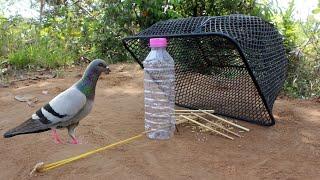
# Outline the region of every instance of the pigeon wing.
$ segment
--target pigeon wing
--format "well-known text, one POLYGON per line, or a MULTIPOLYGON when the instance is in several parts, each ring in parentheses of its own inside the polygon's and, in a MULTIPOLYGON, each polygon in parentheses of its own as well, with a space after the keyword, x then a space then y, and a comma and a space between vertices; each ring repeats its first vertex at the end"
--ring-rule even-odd
POLYGON ((36 133, 46 131, 57 124, 69 121, 81 111, 85 105, 87 101, 86 96, 82 92, 75 88, 71 87, 57 96, 53 99, 47 104, 41 108, 29 119, 20 125, 10 130, 4 134, 4 137, 8 138, 16 135, 23 134, 36 133))
POLYGON ((80 112, 84 107, 87 101, 86 96, 80 91, 74 87, 71 87, 51 100, 48 104, 41 108, 41 112, 42 113, 35 113, 41 118, 41 114, 48 120, 52 124, 56 124, 70 120, 80 112))

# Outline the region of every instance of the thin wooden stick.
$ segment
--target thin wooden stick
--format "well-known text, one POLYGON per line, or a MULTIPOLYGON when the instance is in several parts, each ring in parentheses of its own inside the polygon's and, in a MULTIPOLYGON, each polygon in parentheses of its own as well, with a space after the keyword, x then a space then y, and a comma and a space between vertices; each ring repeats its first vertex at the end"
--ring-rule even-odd
MULTIPOLYGON (((176 112, 175 111, 175 115, 190 115, 195 112, 176 112)), ((201 112, 200 112, 196 112, 198 114, 205 114, 201 112)))
MULTIPOLYGON (((151 129, 147 131, 142 132, 142 134, 146 134, 151 132, 163 129, 171 127, 171 125, 167 125, 169 126, 165 126, 155 129, 151 129)), ((176 121, 175 125, 177 125, 187 122, 187 120, 180 120, 176 121)))
MULTIPOLYGON (((48 164, 44 164, 43 162, 37 163, 33 169, 30 174, 31 175, 35 172, 45 172, 50 170, 64 165, 75 161, 81 159, 85 158, 96 153, 121 145, 126 144, 130 142, 139 138, 143 137, 143 135, 149 132, 156 131, 159 129, 154 129, 156 130, 151 130, 145 131, 137 135, 127 139, 120 141, 117 142, 100 148, 75 156, 65 159, 48 164)), ((180 124, 188 121, 186 120, 182 120, 177 122, 176 123, 176 124, 180 124)), ((172 126, 170 125, 165 127, 160 128, 160 129, 172 126)))
MULTIPOLYGON (((174 111, 177 112, 199 112, 202 110, 196 110, 184 109, 180 110, 182 109, 178 109, 174 111)), ((214 110, 204 110, 208 112, 212 112, 213 114, 214 110)))
POLYGON ((187 120, 180 120, 176 121, 176 124, 174 125, 177 125, 187 122, 187 120))
POLYGON ((198 125, 208 129, 216 133, 229 139, 233 140, 234 138, 231 137, 225 134, 213 129, 214 128, 209 127, 198 122, 192 119, 182 115, 179 116, 182 117, 198 125))
POLYGON ((199 110, 202 112, 210 116, 220 120, 226 123, 234 126, 240 129, 244 130, 248 132, 251 130, 249 129, 244 127, 236 124, 232 122, 226 120, 222 118, 207 112, 204 110, 199 110))
POLYGON ((238 137, 243 137, 237 133, 230 130, 222 126, 207 119, 195 113, 191 112, 191 114, 196 115, 194 116, 198 117, 203 120, 213 125, 217 126, 217 127, 226 131, 238 137))

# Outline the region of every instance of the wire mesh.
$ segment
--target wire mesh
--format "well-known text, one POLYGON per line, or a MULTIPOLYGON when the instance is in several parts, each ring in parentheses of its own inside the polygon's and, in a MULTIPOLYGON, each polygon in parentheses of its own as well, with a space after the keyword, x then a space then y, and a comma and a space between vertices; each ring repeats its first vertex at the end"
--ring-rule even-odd
POLYGON ((218 114, 259 124, 269 126, 275 123, 272 111, 274 102, 285 81, 287 68, 287 61, 283 44, 283 39, 273 25, 264 21, 258 17, 242 15, 236 15, 211 17, 194 17, 190 18, 161 21, 134 36, 123 38, 124 45, 138 63, 143 67, 142 62, 146 57, 150 50, 148 44, 149 39, 153 37, 167 37, 169 40, 168 51, 175 61, 176 81, 176 104, 180 106, 195 109, 214 109, 218 114))

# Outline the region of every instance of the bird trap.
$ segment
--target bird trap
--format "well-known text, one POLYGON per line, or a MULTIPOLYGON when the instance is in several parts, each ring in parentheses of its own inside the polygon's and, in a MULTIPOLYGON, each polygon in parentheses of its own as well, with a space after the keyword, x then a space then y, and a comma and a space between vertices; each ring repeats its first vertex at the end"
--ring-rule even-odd
POLYGON ((225 138, 232 140, 234 140, 234 136, 239 137, 243 137, 238 133, 243 132, 247 132, 251 131, 247 128, 239 125, 235 123, 220 117, 213 114, 215 110, 200 110, 178 109, 179 110, 175 110, 175 114, 177 122, 176 124, 179 124, 188 122, 192 124, 196 125, 196 127, 199 127, 201 132, 211 132, 215 134, 217 134, 225 138))
POLYGON ((211 16, 194 17, 179 19, 172 19, 155 23, 150 27, 132 36, 127 37, 122 40, 125 47, 130 53, 136 62, 143 68, 143 62, 150 50, 148 42, 150 38, 160 37, 167 38, 169 43, 167 49, 169 53, 173 58, 175 62, 175 72, 176 76, 175 93, 175 103, 180 107, 192 109, 214 109, 216 114, 223 116, 246 121, 266 126, 274 125, 275 121, 272 112, 273 106, 276 98, 284 84, 286 78, 288 62, 283 44, 283 37, 273 25, 258 17, 238 14, 224 16, 211 16))

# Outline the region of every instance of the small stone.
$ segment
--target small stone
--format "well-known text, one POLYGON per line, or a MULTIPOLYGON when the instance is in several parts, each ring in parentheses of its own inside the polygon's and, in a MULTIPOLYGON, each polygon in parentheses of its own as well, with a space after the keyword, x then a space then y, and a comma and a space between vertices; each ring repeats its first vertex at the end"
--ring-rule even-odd
POLYGON ((33 107, 35 106, 35 103, 31 101, 27 101, 28 106, 33 107))
POLYGON ((0 74, 4 74, 7 73, 8 69, 9 68, 2 68, 4 69, 0 69, 0 74))
POLYGON ((25 102, 29 103, 27 102, 32 102, 34 103, 38 101, 38 100, 35 96, 28 94, 24 94, 26 95, 18 95, 13 98, 16 100, 21 102, 25 102))
POLYGON ((9 87, 9 86, 5 84, 1 84, 0 82, 0 88, 5 88, 9 87))
POLYGON ((43 90, 42 93, 42 94, 47 95, 48 93, 48 91, 47 90, 43 90))
POLYGON ((30 99, 34 98, 34 96, 26 94, 27 95, 18 95, 14 97, 15 99, 21 102, 25 102, 29 100, 30 99))

